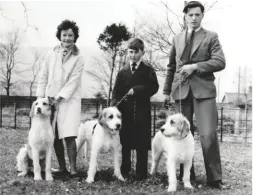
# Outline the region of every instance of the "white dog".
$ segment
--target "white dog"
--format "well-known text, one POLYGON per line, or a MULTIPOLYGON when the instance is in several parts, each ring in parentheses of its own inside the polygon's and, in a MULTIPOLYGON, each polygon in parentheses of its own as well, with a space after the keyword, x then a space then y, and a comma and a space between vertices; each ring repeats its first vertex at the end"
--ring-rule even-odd
MULTIPOLYGON (((77 149, 78 153, 85 141, 91 148, 91 153, 88 172, 88 176, 86 180, 87 183, 91 183, 94 182, 94 177, 97 170, 97 158, 99 153, 101 149, 107 152, 111 149, 113 149, 114 157, 114 174, 119 180, 124 181, 120 170, 121 162, 121 151, 122 147, 120 142, 119 131, 121 127, 122 122, 121 121, 121 114, 116 107, 108 107, 103 110, 98 120, 93 120, 87 121, 83 124, 80 125, 79 130, 78 136, 76 140, 77 145, 77 149)), ((87 151, 85 151, 85 157, 86 155, 87 151)))
POLYGON ((157 132, 152 142, 152 163, 150 175, 154 175, 157 170, 158 164, 162 153, 164 152, 167 159, 167 170, 169 178, 169 183, 168 192, 176 191, 177 186, 176 169, 176 165, 182 163, 184 166, 184 174, 183 179, 185 189, 186 188, 194 189, 193 188, 190 182, 190 170, 192 166, 192 163, 194 155, 194 139, 190 131, 190 123, 183 115, 179 113, 180 114, 175 114, 167 118, 166 123, 161 127, 161 131, 157 132))
POLYGON ((42 180, 41 173, 41 169, 45 168, 46 180, 50 181, 54 179, 53 178, 51 172, 51 161, 52 151, 54 140, 54 134, 50 120, 51 114, 51 110, 53 102, 52 98, 40 98, 35 101, 32 106, 30 113, 30 117, 32 117, 32 122, 30 132, 29 130, 28 143, 24 147, 20 149, 19 153, 16 158, 17 160, 17 170, 22 172, 17 175, 20 176, 24 176, 28 174, 29 168, 29 161, 32 160, 34 169, 34 180, 42 180))

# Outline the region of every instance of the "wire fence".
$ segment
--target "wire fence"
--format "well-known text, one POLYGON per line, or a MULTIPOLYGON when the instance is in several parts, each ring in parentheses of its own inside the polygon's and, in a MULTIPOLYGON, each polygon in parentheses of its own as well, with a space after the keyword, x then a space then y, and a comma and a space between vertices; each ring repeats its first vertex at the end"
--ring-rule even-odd
MULTIPOLYGON (((222 107, 218 109, 219 122, 218 120, 218 128, 217 130, 220 141, 233 142, 247 143, 251 143, 252 129, 252 109, 245 109, 225 107, 222 107)), ((20 101, 8 100, 4 100, 0 99, 0 127, 20 129, 21 130, 28 130, 31 124, 31 120, 29 116, 30 110, 32 104, 32 100, 25 100, 20 101)), ((152 137, 157 132, 164 123, 167 116, 176 113, 176 109, 173 106, 168 109, 163 108, 162 105, 152 104, 151 108, 152 120, 152 137)), ((92 103, 82 102, 81 111, 81 122, 88 118, 95 118, 99 116, 100 110, 106 106, 105 104, 101 104, 95 101, 89 101, 92 103)), ((198 134, 198 130, 196 127, 195 118, 194 120, 195 134, 198 134)))

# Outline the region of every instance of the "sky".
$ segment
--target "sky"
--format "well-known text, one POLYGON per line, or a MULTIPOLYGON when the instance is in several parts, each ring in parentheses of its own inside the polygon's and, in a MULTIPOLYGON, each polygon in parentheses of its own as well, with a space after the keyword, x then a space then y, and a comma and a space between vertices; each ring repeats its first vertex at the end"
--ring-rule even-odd
MULTIPOLYGON (((26 19, 23 7, 20 1, 0 1, 0 7, 2 11, 0 11, 0 41, 3 41, 3 36, 8 32, 18 27, 22 32, 22 46, 29 48, 33 47, 40 48, 47 50, 53 47, 59 43, 55 36, 56 29, 62 20, 67 19, 74 20, 80 28, 80 37, 77 42, 85 58, 85 69, 88 70, 91 65, 91 59, 95 56, 101 55, 98 45, 96 41, 99 35, 104 29, 107 24, 123 22, 131 31, 141 16, 157 22, 164 21, 164 11, 159 0, 154 0, 97 0, 81 1, 23 1, 27 8, 27 13, 29 25, 38 27, 38 31, 32 27, 28 27, 26 31, 22 31, 26 26, 26 19)), ((252 54, 252 33, 249 19, 251 11, 250 0, 224 0, 216 2, 212 8, 205 14, 202 25, 206 29, 217 32, 225 54, 227 64, 224 71, 215 74, 217 87, 219 82, 219 100, 223 96, 224 92, 236 92, 237 88, 239 67, 241 68, 241 83, 247 83, 243 86, 247 87, 252 79, 251 68, 252 61, 249 59, 252 54)), ((168 0, 167 3, 172 11, 182 16, 182 9, 185 1, 177 0, 168 0)), ((83 96, 87 97, 91 95, 90 87, 93 88, 94 82, 84 75, 83 80, 85 84, 83 87, 83 96)), ((157 96, 162 97, 163 79, 160 80, 160 90, 157 96)), ((211 5, 216 1, 211 0, 207 1, 200 1, 207 6, 211 5)))

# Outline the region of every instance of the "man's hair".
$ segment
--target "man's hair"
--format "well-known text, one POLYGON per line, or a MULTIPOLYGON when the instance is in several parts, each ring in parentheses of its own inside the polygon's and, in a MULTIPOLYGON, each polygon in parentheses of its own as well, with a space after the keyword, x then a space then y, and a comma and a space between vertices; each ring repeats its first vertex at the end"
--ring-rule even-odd
POLYGON ((204 7, 200 2, 196 1, 191 1, 187 3, 183 10, 184 13, 187 14, 188 10, 191 8, 199 7, 200 8, 202 13, 204 13, 205 8, 204 7))
POLYGON ((60 42, 61 40, 61 31, 64 30, 72 29, 72 30, 74 34, 74 42, 75 44, 79 36, 79 28, 74 21, 72 21, 65 19, 67 20, 62 21, 60 25, 58 25, 57 29, 56 36, 60 42))
POLYGON ((141 39, 137 38, 133 38, 129 40, 127 47, 128 49, 132 49, 137 51, 142 50, 140 51, 144 51, 144 43, 141 39))

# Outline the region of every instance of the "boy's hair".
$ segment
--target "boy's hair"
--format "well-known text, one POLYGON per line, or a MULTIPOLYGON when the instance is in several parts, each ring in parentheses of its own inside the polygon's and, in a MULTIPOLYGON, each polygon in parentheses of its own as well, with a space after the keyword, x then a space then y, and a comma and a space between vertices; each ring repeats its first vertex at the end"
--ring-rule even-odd
POLYGON ((187 3, 183 10, 183 13, 187 14, 188 10, 188 9, 198 7, 200 8, 202 13, 204 13, 205 8, 204 7, 200 2, 196 1, 191 1, 187 3))
POLYGON ((144 43, 141 39, 137 38, 133 38, 129 40, 127 47, 128 49, 132 49, 137 51, 141 50, 143 53, 144 49, 144 43))

